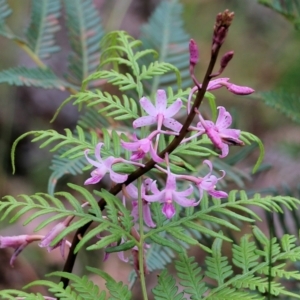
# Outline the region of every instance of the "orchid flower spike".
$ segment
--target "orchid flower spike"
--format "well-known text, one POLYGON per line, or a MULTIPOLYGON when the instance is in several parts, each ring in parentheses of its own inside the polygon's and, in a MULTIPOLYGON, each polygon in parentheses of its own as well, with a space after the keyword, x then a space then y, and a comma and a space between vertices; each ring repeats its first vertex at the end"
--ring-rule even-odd
POLYGON ((180 132, 182 125, 172 117, 179 111, 182 105, 182 101, 179 98, 167 108, 167 98, 166 94, 164 90, 158 90, 156 96, 156 105, 154 106, 150 100, 145 97, 140 99, 140 103, 142 107, 146 112, 149 116, 144 116, 137 119, 133 122, 133 127, 135 128, 152 125, 153 124, 157 124, 157 129, 160 130, 163 125, 168 128, 176 132, 180 132))
POLYGON ((201 132, 205 132, 215 146, 222 151, 220 157, 222 158, 227 156, 229 152, 229 145, 236 145, 243 146, 244 142, 239 139, 240 134, 240 130, 234 129, 228 129, 232 122, 232 118, 230 114, 223 106, 218 107, 219 113, 217 120, 215 124, 211 121, 203 119, 199 112, 199 117, 200 121, 197 125, 198 130, 201 132))
POLYGON ((86 185, 91 184, 95 184, 102 180, 102 179, 106 173, 109 173, 110 175, 111 180, 117 183, 122 183, 126 181, 129 175, 125 174, 119 174, 114 171, 113 172, 112 165, 114 164, 122 162, 131 164, 139 166, 145 166, 142 164, 136 163, 129 161, 125 160, 122 158, 116 158, 112 156, 110 156, 104 160, 101 157, 100 153, 101 149, 104 144, 102 143, 98 143, 95 149, 95 153, 96 161, 89 158, 88 156, 89 150, 86 150, 85 153, 86 158, 90 164, 96 167, 96 169, 91 172, 91 177, 87 179, 84 183, 86 185))
MULTIPOLYGON (((179 192, 175 190, 177 189, 176 182, 176 176, 170 170, 169 164, 168 163, 167 175, 167 179, 165 189, 159 191, 156 184, 156 181, 153 182, 151 186, 151 191, 153 195, 145 195, 144 198, 146 201, 153 202, 159 201, 159 202, 163 203, 162 213, 169 219, 175 215, 176 211, 174 206, 173 201, 184 207, 196 206, 199 202, 195 203, 195 199, 190 199, 186 197, 190 196, 193 192, 193 187, 191 186, 184 191, 179 192)), ((162 167, 156 166, 160 170, 166 172, 162 167)))

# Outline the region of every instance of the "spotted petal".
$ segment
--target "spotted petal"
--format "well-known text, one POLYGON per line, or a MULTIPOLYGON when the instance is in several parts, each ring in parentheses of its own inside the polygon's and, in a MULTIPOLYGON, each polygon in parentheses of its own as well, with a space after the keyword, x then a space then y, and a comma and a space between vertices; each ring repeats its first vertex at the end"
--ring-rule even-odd
POLYGON ((141 117, 137 119, 133 122, 133 126, 134 128, 138 128, 144 126, 148 126, 156 123, 157 122, 157 118, 153 116, 144 116, 142 117, 141 117))

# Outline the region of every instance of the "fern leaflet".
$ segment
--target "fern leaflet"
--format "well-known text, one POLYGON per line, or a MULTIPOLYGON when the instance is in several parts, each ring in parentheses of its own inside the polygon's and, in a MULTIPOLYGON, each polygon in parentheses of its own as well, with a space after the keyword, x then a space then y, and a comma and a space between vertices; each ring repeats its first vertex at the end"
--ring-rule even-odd
POLYGON ((27 38, 29 46, 36 55, 41 58, 48 58, 51 54, 60 50, 59 46, 55 45, 54 35, 60 28, 58 23, 58 19, 60 16, 61 5, 60 4, 60 0, 32 0, 31 21, 26 33, 27 38))

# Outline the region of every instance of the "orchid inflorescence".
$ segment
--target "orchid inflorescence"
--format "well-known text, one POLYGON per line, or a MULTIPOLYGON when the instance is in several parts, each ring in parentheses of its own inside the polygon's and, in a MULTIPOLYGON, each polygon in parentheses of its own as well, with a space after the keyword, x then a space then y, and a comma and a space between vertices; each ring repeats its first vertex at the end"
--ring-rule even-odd
MULTIPOLYGON (((151 204, 155 202, 162 204, 161 212, 168 219, 172 219, 181 207, 197 207, 201 201, 205 192, 215 198, 226 198, 228 193, 216 189, 218 182, 227 174, 222 169, 220 177, 215 176, 213 170, 213 164, 209 159, 202 162, 209 167, 209 172, 203 177, 184 174, 176 174, 172 172, 171 153, 159 153, 158 148, 159 139, 164 135, 177 137, 185 130, 181 145, 201 138, 206 135, 214 147, 221 152, 220 159, 228 155, 230 145, 244 146, 244 142, 240 138, 240 130, 229 128, 232 122, 232 118, 229 112, 222 106, 217 107, 219 112, 216 122, 204 118, 198 108, 191 105, 194 94, 199 92, 202 88, 194 73, 194 69, 199 60, 199 53, 197 45, 193 39, 189 43, 190 61, 190 73, 195 86, 190 90, 186 108, 187 115, 195 114, 199 120, 196 125, 190 124, 186 130, 181 122, 173 117, 183 108, 182 100, 178 98, 169 105, 166 92, 161 89, 157 90, 155 104, 145 96, 138 101, 145 114, 133 121, 132 125, 133 129, 141 128, 147 126, 146 130, 140 130, 141 133, 148 132, 147 136, 130 135, 131 141, 121 141, 121 147, 132 153, 129 161, 119 157, 110 156, 103 159, 101 153, 104 143, 100 141, 96 146, 94 152, 94 160, 87 149, 84 154, 88 162, 95 167, 90 176, 84 183, 85 185, 98 184, 108 172, 112 184, 122 184, 120 195, 126 207, 126 199, 131 201, 132 205, 131 214, 135 225, 143 223, 138 219, 142 217, 147 229, 157 227, 152 217, 151 204), (120 163, 130 164, 143 169, 148 157, 155 162, 156 171, 166 177, 165 184, 160 184, 161 188, 158 187, 158 180, 145 176, 139 185, 135 182, 128 182, 128 174, 121 174, 113 170, 113 166, 120 163), (184 190, 180 190, 179 181, 188 182, 189 186, 184 190), (194 190, 198 190, 197 199, 193 198, 194 190), (143 212, 143 217, 139 216, 139 212, 143 212), (143 209, 138 209, 139 204, 143 209)), ((11 262, 11 266, 17 256, 29 243, 40 240, 39 247, 45 247, 50 251, 60 246, 63 257, 65 244, 71 245, 65 238, 53 245, 53 241, 63 230, 67 228, 74 217, 69 217, 64 221, 59 223, 45 236, 31 235, 23 235, 12 237, 0 237, 0 248, 11 247, 15 249, 11 262)), ((222 78, 212 79, 222 73, 233 56, 233 51, 229 51, 221 59, 219 72, 211 75, 206 90, 211 91, 225 87, 233 94, 246 95, 253 93, 253 89, 243 86, 239 86, 229 82, 229 78, 222 78)), ((228 29, 224 24, 220 27, 215 27, 212 49, 214 52, 224 41, 228 29)), ((138 272, 138 249, 136 246, 131 249, 135 268, 138 272)), ((136 240, 140 240, 134 226, 132 231, 136 240)), ((122 260, 127 261, 122 251, 118 254, 122 260)), ((145 251, 150 246, 145 244, 143 247, 145 251)), ((123 238, 119 241, 120 245, 125 242, 123 238)), ((109 246, 115 246, 119 243, 115 242, 109 246)))

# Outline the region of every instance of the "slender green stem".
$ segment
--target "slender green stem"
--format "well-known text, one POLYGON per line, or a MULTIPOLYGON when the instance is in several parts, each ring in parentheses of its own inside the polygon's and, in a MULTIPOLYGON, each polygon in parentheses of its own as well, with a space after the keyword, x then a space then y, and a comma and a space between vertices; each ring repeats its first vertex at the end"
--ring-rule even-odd
POLYGON ((148 300, 146 285, 144 269, 144 231, 143 206, 143 201, 141 192, 142 186, 142 180, 140 176, 137 180, 138 196, 138 202, 139 222, 139 230, 140 238, 138 256, 139 261, 139 265, 140 279, 143 297, 143 300, 148 300))

